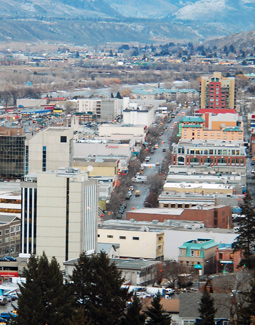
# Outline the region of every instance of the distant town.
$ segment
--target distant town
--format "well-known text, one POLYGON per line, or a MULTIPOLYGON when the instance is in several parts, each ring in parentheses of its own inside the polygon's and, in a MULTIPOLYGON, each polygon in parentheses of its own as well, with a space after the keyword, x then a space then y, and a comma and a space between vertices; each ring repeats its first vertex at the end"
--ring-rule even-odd
MULTIPOLYGON (((15 44, 0 48, 0 262, 1 294, 13 300, 21 296, 19 284, 24 280, 31 256, 55 258, 65 281, 73 277, 80 256, 85 252, 88 257, 104 253, 120 273, 123 280, 122 287, 136 294, 145 309, 158 294, 165 312, 169 315, 169 324, 201 324, 201 296, 208 292, 212 294, 216 308, 214 315, 215 324, 253 324, 255 314, 246 312, 247 322, 242 321, 239 305, 243 297, 240 292, 249 292, 253 277, 250 270, 254 269, 255 167, 255 96, 254 49, 230 46, 194 45, 190 42, 183 45, 171 43, 160 45, 115 44, 93 47, 26 44, 21 49, 15 44)), ((1 308, 10 309, 10 301, 0 299, 1 308)))

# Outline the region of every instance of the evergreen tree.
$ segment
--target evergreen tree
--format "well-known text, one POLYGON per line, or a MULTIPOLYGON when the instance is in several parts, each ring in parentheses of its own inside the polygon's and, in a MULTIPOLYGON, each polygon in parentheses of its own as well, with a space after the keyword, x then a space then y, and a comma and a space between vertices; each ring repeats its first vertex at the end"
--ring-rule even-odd
POLYGON ((32 255, 29 260, 28 267, 24 270, 26 282, 20 286, 20 292, 17 309, 18 317, 13 319, 13 324, 25 325, 26 324, 36 325, 45 324, 51 325, 56 324, 62 325, 66 324, 72 315, 73 305, 71 293, 71 290, 63 284, 63 277, 60 271, 60 267, 55 258, 52 259, 50 264, 45 254, 43 256, 38 258, 32 255))
POLYGON ((145 321, 146 317, 144 313, 141 313, 142 305, 141 301, 139 299, 136 294, 133 296, 133 300, 132 302, 127 308, 126 314, 125 315, 121 322, 121 325, 131 325, 135 324, 137 325, 141 325, 145 324, 145 321))
POLYGON ((119 91, 118 91, 116 95, 116 98, 121 99, 122 99, 122 97, 119 91))
POLYGON ((159 291, 158 293, 153 299, 151 303, 151 307, 148 307, 146 311, 144 312, 149 318, 146 324, 153 325, 170 325, 171 323, 171 316, 168 315, 160 303, 161 297, 159 291))
POLYGON ((127 289, 122 289, 121 287, 124 281, 121 277, 121 272, 118 271, 115 264, 111 262, 104 252, 102 252, 98 255, 87 257, 84 251, 80 256, 71 277, 72 286, 78 303, 84 308, 85 314, 88 314, 94 325, 119 324, 121 319, 124 314, 124 311, 128 297, 127 289))
POLYGON ((238 236, 235 241, 233 245, 234 251, 240 250, 244 251, 243 252, 244 259, 241 261, 241 265, 245 265, 249 268, 252 268, 254 263, 253 262, 252 256, 254 252, 255 238, 255 205, 253 200, 249 192, 247 192, 242 204, 240 206, 242 210, 243 217, 239 217, 237 220, 238 232, 238 236))
POLYGON ((214 300, 211 296, 206 287, 205 286, 201 299, 198 310, 200 315, 201 321, 198 323, 201 325, 215 325, 215 321, 214 321, 216 310, 214 307, 214 300))
POLYGON ((244 293, 243 292, 244 298, 243 303, 238 306, 237 311, 237 324, 248 325, 253 324, 252 319, 254 319, 255 315, 255 273, 253 273, 253 276, 250 282, 250 290, 244 293))

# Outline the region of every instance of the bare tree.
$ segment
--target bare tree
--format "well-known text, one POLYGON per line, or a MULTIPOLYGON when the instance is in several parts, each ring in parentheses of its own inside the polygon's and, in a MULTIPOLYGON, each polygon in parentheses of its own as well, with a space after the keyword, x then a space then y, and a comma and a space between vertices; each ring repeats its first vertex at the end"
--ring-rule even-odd
POLYGON ((178 275, 183 273, 187 273, 187 266, 183 265, 182 265, 178 262, 174 260, 168 260, 164 262, 162 271, 163 275, 163 278, 167 279, 169 282, 169 286, 173 288, 175 288, 175 286, 178 280, 178 275))

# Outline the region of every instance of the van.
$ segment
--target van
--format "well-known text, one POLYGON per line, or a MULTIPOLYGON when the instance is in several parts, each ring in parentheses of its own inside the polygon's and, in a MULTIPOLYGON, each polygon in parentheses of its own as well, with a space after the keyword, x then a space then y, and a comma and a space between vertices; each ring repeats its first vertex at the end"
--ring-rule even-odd
POLYGON ((137 197, 140 196, 140 190, 136 190, 135 193, 136 198, 137 197))

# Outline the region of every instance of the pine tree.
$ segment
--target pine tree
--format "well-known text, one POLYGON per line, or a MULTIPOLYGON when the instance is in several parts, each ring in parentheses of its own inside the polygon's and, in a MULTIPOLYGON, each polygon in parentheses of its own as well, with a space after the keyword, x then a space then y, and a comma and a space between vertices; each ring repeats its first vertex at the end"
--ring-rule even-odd
POLYGON ((144 312, 149 318, 146 323, 146 324, 153 325, 170 325, 171 323, 171 316, 168 315, 160 303, 161 297, 159 291, 158 293, 153 299, 151 303, 151 307, 148 307, 146 311, 144 312))
POLYGON ((255 315, 255 273, 253 273, 253 276, 250 282, 250 290, 242 294, 244 297, 242 304, 239 305, 237 309, 237 317, 238 321, 237 322, 238 324, 247 325, 253 324, 252 319, 254 319, 255 315))
POLYGON ((205 286, 201 299, 198 310, 200 315, 201 321, 198 323, 201 325, 215 325, 215 321, 214 321, 216 310, 214 307, 214 300, 211 296, 206 287, 205 286))
POLYGON ((111 263, 109 259, 103 251, 98 255, 89 257, 84 253, 81 254, 75 267, 71 278, 72 286, 76 296, 77 302, 83 307, 85 312, 93 322, 94 325, 119 324, 121 319, 124 314, 124 310, 126 306, 126 302, 128 298, 127 290, 121 288, 124 280, 121 276, 121 272, 118 271, 114 263, 111 263))
POLYGON ((24 270, 26 282, 20 286, 20 292, 17 309, 18 317, 13 319, 13 324, 25 325, 26 324, 36 325, 45 324, 51 325, 56 324, 65 325, 72 316, 73 308, 73 304, 71 292, 71 289, 63 284, 63 277, 60 271, 60 267, 55 258, 52 259, 50 264, 47 257, 44 252, 42 257, 31 256, 27 268, 24 270))
POLYGON ((141 325, 145 324, 145 321, 146 317, 144 313, 141 313, 142 305, 141 301, 139 299, 136 294, 133 296, 133 300, 131 303, 127 308, 126 314, 125 315, 121 322, 121 325, 131 325, 135 324, 137 325, 141 325))
POLYGON ((250 257, 254 254, 255 238, 255 205, 253 200, 249 192, 247 192, 242 204, 240 206, 242 210, 243 217, 239 217, 237 221, 237 226, 239 227, 238 232, 238 236, 235 241, 233 245, 234 251, 242 250, 244 258, 241 262, 242 265, 246 265, 249 269, 253 267, 253 259, 250 257))

